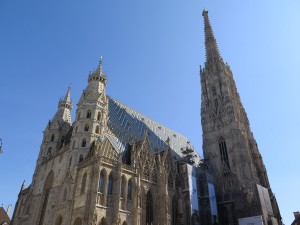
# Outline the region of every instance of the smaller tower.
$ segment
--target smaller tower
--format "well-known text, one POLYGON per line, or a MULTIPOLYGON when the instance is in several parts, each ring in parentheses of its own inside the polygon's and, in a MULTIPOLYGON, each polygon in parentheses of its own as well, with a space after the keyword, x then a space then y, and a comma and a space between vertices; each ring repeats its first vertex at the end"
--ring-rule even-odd
POLYGON ((58 108, 52 120, 49 121, 45 130, 43 140, 40 151, 39 159, 43 160, 48 157, 52 156, 55 152, 61 148, 65 142, 66 136, 71 127, 71 112, 73 105, 71 98, 71 89, 69 85, 65 97, 61 98, 58 103, 58 108))
POLYGON ((102 137, 107 125, 108 105, 106 94, 106 86, 107 80, 106 76, 103 72, 102 65, 102 56, 96 70, 89 74, 88 79, 88 84, 86 88, 83 92, 79 101, 77 109, 75 122, 73 123, 72 145, 71 149, 76 151, 76 157, 79 161, 87 155, 91 145, 93 141, 100 140, 102 137))

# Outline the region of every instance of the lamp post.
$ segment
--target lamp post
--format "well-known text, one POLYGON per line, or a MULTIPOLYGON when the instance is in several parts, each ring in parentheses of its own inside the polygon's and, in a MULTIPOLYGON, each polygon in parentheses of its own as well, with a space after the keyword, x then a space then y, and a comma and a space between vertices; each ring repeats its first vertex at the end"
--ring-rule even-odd
POLYGON ((1 137, 0 140, 0 154, 2 154, 3 153, 2 146, 3 143, 1 137))

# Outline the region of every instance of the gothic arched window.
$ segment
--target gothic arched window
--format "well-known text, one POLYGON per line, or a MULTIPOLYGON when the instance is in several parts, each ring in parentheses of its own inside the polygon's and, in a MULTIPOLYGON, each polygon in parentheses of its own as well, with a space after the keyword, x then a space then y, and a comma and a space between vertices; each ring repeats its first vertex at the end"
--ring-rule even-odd
POLYGON ((125 198, 125 194, 126 182, 126 177, 124 176, 122 176, 121 191, 121 198, 125 198))
POLYGON ((86 139, 83 139, 82 142, 81 147, 86 147, 86 139))
POLYGON ((99 187, 98 192, 103 193, 104 192, 104 188, 105 174, 105 170, 102 170, 100 174, 99 187))
POLYGON ((82 162, 84 159, 82 153, 79 158, 79 162, 82 162))
POLYGON ((82 180, 81 187, 81 193, 84 193, 86 188, 86 185, 87 173, 84 173, 82 180))
POLYGON ((89 125, 87 123, 84 128, 84 131, 87 132, 89 131, 89 125))
POLYGON ((88 109, 86 118, 91 118, 91 110, 89 110, 88 109))
POLYGON ((219 148, 221 157, 221 161, 227 165, 228 167, 229 169, 230 167, 228 158, 227 149, 226 142, 224 138, 222 137, 220 137, 219 142, 219 148))
POLYGON ((78 119, 79 120, 81 116, 81 112, 78 112, 77 120, 78 119))
POLYGON ((150 189, 147 194, 146 205, 146 224, 152 224, 153 222, 153 200, 152 195, 150 189))
POLYGON ((132 180, 131 178, 128 182, 128 188, 127 195, 127 199, 130 200, 132 199, 132 180))
POLYGON ((99 134, 100 129, 99 126, 96 126, 95 133, 98 134, 99 134))
POLYGON ((47 151, 47 155, 51 155, 52 153, 52 147, 49 147, 47 151))
POLYGON ((100 121, 101 117, 101 113, 99 111, 97 115, 97 120, 100 121))
POLYGON ((113 177, 112 173, 110 173, 108 183, 108 188, 107 193, 108 195, 112 195, 113 187, 113 177))
POLYGON ((55 134, 52 134, 50 141, 51 142, 53 142, 55 138, 55 134))

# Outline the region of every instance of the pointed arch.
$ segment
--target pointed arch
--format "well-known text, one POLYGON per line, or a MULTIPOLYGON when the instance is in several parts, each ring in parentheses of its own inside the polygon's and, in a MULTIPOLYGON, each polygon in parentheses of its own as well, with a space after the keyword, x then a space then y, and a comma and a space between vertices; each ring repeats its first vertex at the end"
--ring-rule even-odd
POLYGON ((81 117, 81 112, 79 111, 78 114, 77 119, 78 121, 81 117))
POLYGON ((127 222, 125 221, 121 224, 123 225, 127 225, 127 222))
POLYGON ((82 179, 81 188, 81 193, 85 193, 86 187, 86 185, 87 173, 85 172, 82 179))
POLYGON ((152 224, 153 222, 153 199, 152 195, 151 190, 149 190, 146 197, 146 224, 152 224))
POLYGON ((87 132, 89 131, 89 125, 87 124, 85 124, 84 131, 87 132))
POLYGON ((41 210, 40 217, 38 225, 42 225, 43 223, 45 214, 47 207, 50 191, 52 187, 54 178, 54 174, 52 170, 48 175, 46 179, 44 184, 43 197, 43 202, 41 210))

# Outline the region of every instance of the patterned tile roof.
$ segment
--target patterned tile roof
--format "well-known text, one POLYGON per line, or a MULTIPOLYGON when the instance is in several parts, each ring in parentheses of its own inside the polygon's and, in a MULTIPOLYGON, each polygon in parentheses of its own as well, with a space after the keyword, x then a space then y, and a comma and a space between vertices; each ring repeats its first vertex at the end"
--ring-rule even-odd
POLYGON ((176 153, 175 156, 182 157, 182 153, 181 149, 189 148, 194 150, 193 155, 196 155, 194 159, 196 163, 200 160, 200 157, 194 149, 194 148, 188 139, 182 135, 174 131, 155 121, 136 111, 116 100, 108 96, 109 100, 109 128, 115 135, 119 140, 110 136, 108 138, 113 145, 114 146, 118 147, 119 151, 121 152, 125 150, 126 143, 132 143, 130 142, 141 140, 146 130, 148 132, 148 136, 151 144, 152 149, 158 151, 162 151, 166 149, 166 141, 169 137, 170 141, 170 146, 172 150, 176 153))

